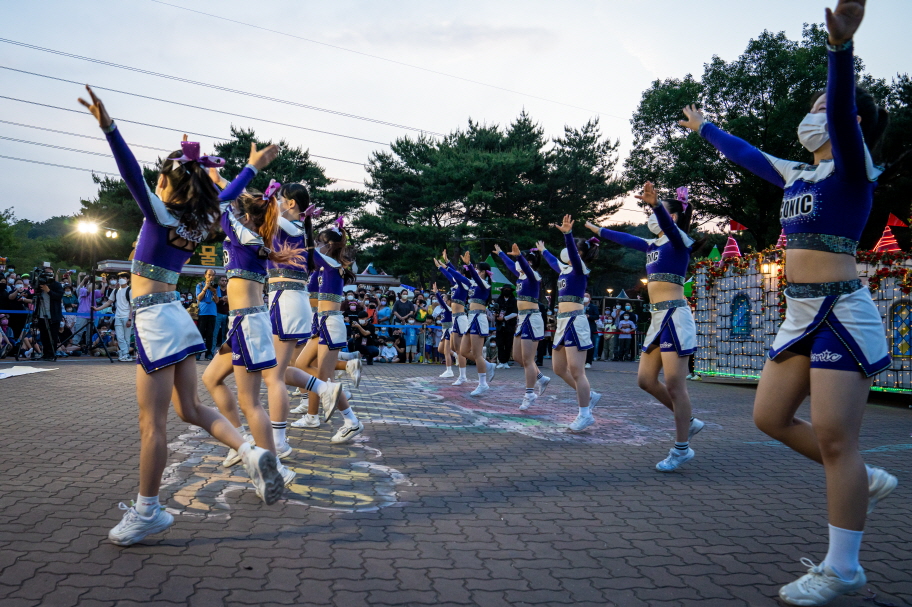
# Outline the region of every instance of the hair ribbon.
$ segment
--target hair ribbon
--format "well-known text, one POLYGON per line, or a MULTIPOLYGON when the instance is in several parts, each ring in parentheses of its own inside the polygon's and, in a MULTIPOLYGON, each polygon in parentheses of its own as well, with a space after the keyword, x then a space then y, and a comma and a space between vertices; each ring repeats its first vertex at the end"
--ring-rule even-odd
POLYGON ((689 191, 687 186, 683 186, 676 189, 676 199, 682 203, 683 211, 687 209, 689 205, 688 200, 689 191))
POLYGON ((205 155, 201 155, 200 146, 199 142, 186 142, 181 142, 181 147, 182 155, 178 158, 172 159, 171 170, 175 170, 187 162, 196 162, 205 167, 210 168, 219 168, 225 166, 226 161, 221 157, 205 155))
POLYGON ((340 215, 334 222, 335 225, 331 228, 332 230, 341 236, 343 233, 344 223, 344 217, 340 215))
POLYGON ((314 218, 319 217, 323 210, 323 207, 317 207, 312 204, 301 214, 301 218, 308 217, 312 217, 314 218))
POLYGON ((263 194, 262 199, 267 202, 273 195, 275 195, 282 186, 282 184, 274 179, 271 179, 270 183, 263 194))
POLYGON ((590 238, 586 241, 592 246, 596 246, 600 245, 600 238, 594 236, 590 238))

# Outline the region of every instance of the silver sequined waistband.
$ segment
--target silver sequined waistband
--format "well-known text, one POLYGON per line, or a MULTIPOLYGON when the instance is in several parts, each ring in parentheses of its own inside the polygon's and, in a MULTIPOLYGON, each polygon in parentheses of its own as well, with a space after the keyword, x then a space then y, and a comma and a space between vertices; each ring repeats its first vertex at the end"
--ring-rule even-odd
POLYGON ((809 233, 786 234, 787 245, 786 249, 798 249, 815 250, 843 254, 855 255, 856 253, 858 242, 850 238, 825 234, 809 233))
POLYGON ((265 283, 267 278, 265 274, 261 274, 256 272, 237 268, 233 269, 230 269, 226 272, 229 279, 234 277, 261 283, 265 283))
POLYGON ((176 291, 171 292, 162 292, 143 295, 132 298, 132 305, 135 310, 180 300, 180 294, 176 291))
POLYGON ((522 310, 518 310, 518 315, 521 316, 525 316, 535 314, 540 314, 540 310, 536 309, 524 309, 522 310))
POLYGON ((179 272, 170 270, 134 259, 131 263, 131 273, 135 275, 169 284, 177 284, 180 275, 179 272))
POLYGON ((467 316, 466 312, 455 312, 451 315, 454 319, 460 317, 467 317, 467 316))
POLYGON ((568 295, 562 295, 564 296, 559 296, 558 301, 560 303, 565 303, 565 302, 583 304, 583 297, 568 295))
POLYGON ((228 317, 242 316, 249 315, 259 313, 264 313, 268 312, 268 308, 265 304, 261 306, 256 306, 238 309, 229 310, 228 317))
POLYGON ((670 300, 654 303, 647 304, 646 308, 648 311, 653 312, 688 306, 687 300, 681 299, 679 300, 670 300))
POLYGON ((288 268, 270 268, 268 271, 269 278, 286 278, 309 281, 310 276, 307 272, 288 268))
POLYGON ((280 290, 302 291, 307 292, 308 288, 307 284, 290 281, 273 281, 268 284, 268 292, 272 292, 280 290))
POLYGON ((329 310, 325 311, 320 311, 316 314, 321 317, 336 316, 342 316, 343 312, 335 310, 329 310))
POLYGON ((318 300, 323 301, 331 301, 337 303, 341 303, 344 301, 344 297, 340 294, 328 293, 318 293, 318 300))
POLYGON ((786 287, 785 294, 792 298, 801 299, 843 295, 852 293, 862 288, 862 284, 859 278, 854 280, 834 282, 818 283, 791 283, 786 287))
POLYGON ((521 301, 534 303, 538 303, 539 299, 529 296, 521 295, 516 296, 517 301, 521 301))
POLYGON ((649 282, 666 282, 681 285, 683 286, 685 282, 685 278, 682 276, 670 273, 654 273, 646 275, 649 282))
POLYGON ((466 300, 462 300, 453 298, 451 298, 451 304, 456 304, 464 306, 467 304, 466 300))
POLYGON ((445 330, 452 329, 454 323, 450 322, 441 322, 441 328, 445 330))
POLYGON ((557 316, 558 319, 563 318, 568 318, 585 315, 583 310, 573 310, 575 311, 563 312, 559 312, 557 316))
POLYGON ((472 304, 487 305, 487 300, 485 300, 477 298, 470 298, 468 303, 472 304))

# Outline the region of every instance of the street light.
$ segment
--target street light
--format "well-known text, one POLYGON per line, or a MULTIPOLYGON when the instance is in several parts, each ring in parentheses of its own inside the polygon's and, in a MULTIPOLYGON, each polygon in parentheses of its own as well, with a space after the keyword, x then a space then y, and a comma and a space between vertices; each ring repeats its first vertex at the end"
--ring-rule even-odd
POLYGON ((80 221, 77 225, 77 232, 84 234, 94 234, 98 232, 99 227, 97 223, 89 221, 80 221))
POLYGON ((613 292, 613 289, 611 288, 606 289, 607 292, 609 297, 610 297, 613 292))
POLYGON ((106 228, 105 236, 109 238, 115 239, 118 238, 118 232, 115 230, 106 228))
MULTIPOLYGON (((80 221, 77 225, 77 232, 84 235, 89 240, 90 262, 90 271, 89 276, 94 277, 97 271, 96 254, 96 243, 93 236, 98 234, 100 226, 95 222, 91 221, 80 221)), ((90 302, 88 323, 86 335, 86 344, 91 346, 93 333, 97 334, 97 329, 94 316, 96 301, 95 289, 94 281, 90 281, 88 285, 89 297, 90 302)), ((109 238, 117 238, 117 231, 109 228, 101 228, 106 230, 105 236, 109 238)), ((104 342, 100 342, 111 363, 114 362, 104 342)))
POLYGON ((648 279, 646 278, 641 278, 640 280, 642 284, 646 285, 648 283, 648 279))

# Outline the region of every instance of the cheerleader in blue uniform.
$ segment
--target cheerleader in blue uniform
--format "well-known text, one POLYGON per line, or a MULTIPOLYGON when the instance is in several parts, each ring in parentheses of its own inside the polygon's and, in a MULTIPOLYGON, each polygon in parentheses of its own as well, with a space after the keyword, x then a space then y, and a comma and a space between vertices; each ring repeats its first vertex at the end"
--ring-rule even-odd
POLYGON ((880 468, 866 467, 859 451, 859 432, 873 376, 890 365, 884 327, 869 291, 857 277, 855 251, 872 206, 874 190, 882 170, 872 162, 871 149, 876 149, 888 122, 888 116, 856 82, 852 39, 864 16, 864 1, 840 0, 835 10, 825 12, 828 31, 828 80, 826 90, 812 98, 810 112, 798 126, 798 139, 814 157, 813 164, 774 158, 706 121, 694 105, 684 108, 685 119, 678 124, 697 132, 726 157, 785 191, 780 215, 787 242, 787 314, 774 341, 757 390, 753 417, 759 429, 811 460, 823 464, 826 478, 829 525, 829 551, 819 566, 803 557, 809 573, 780 589, 780 598, 793 605, 823 605, 840 595, 862 588, 867 580, 858 558, 867 513, 896 487, 896 478, 880 468), (811 422, 795 417, 796 410, 810 393, 811 422))
POLYGON ((445 378, 451 378, 455 376, 452 370, 452 347, 451 349, 453 323, 452 319, 453 315, 449 299, 445 294, 438 290, 436 281, 432 286, 432 290, 442 311, 440 322, 442 331, 438 348, 438 350, 443 357, 445 362, 446 370, 438 377, 445 378))
POLYGON ((540 370, 535 363, 538 344, 545 337, 545 327, 544 320, 539 308, 541 277, 537 270, 541 263, 542 256, 538 249, 533 249, 525 253, 521 252, 518 245, 514 243, 511 252, 512 259, 496 244, 494 250, 511 273, 517 277, 516 293, 519 321, 515 332, 512 356, 523 367, 525 376, 525 394, 519 409, 523 411, 527 410, 544 391, 550 381, 540 370))
POLYGON ((602 395, 591 390, 585 371, 586 351, 594 347, 584 309, 583 298, 587 288, 589 269, 586 264, 597 257, 599 250, 598 238, 574 239, 572 233, 573 221, 570 215, 566 215, 561 225, 556 226, 564 235, 565 247, 560 253, 560 260, 548 252, 543 241, 537 242, 537 248, 551 267, 559 274, 558 285, 558 316, 553 341, 553 369, 577 394, 579 410, 578 416, 569 426, 570 431, 576 433, 581 432, 595 423, 592 410, 602 395))
POLYGON ((231 448, 237 450, 259 495, 269 504, 278 500, 283 488, 276 457, 266 449, 251 447, 218 411, 202 405, 198 398, 195 354, 205 351, 204 342, 188 313, 181 305, 176 288, 180 273, 199 243, 206 239, 219 217, 219 203, 236 197, 260 169, 264 168, 279 153, 275 145, 258 152, 252 144, 249 163, 232 187, 218 194, 206 173, 206 168, 224 165, 223 159, 201 155, 199 143, 183 141, 180 151, 172 152, 162 165, 154 194, 147 185, 141 168, 100 100, 86 86, 92 102, 78 99, 94 116, 105 133, 123 179, 144 216, 132 262, 132 300, 137 350, 137 393, 141 442, 139 495, 133 506, 119 505, 125 512, 122 521, 109 532, 109 540, 118 545, 131 545, 152 534, 162 532, 173 524, 173 516, 160 504, 159 495, 162 474, 167 462, 167 413, 171 401, 183 421, 200 427, 231 448))
POLYGON ((651 183, 646 183, 643 195, 637 197, 651 206, 654 210, 647 223, 648 228, 657 236, 649 241, 626 233, 599 227, 589 222, 585 226, 603 238, 646 253, 649 302, 648 309, 652 314, 650 327, 644 339, 638 374, 639 387, 652 395, 673 412, 676 426, 676 442, 666 458, 657 464, 656 469, 662 472, 673 471, 694 457, 694 451, 689 445, 690 439, 703 428, 705 423, 693 417, 686 381, 689 357, 696 352, 696 327, 693 316, 683 291, 685 276, 689 264, 693 240, 687 235, 693 210, 687 202, 687 188, 678 188, 676 200, 659 200, 651 183), (664 384, 658 380, 659 372, 664 370, 664 384))
MULTIPOLYGON (((466 319, 467 329, 462 338, 460 349, 460 354, 464 357, 475 361, 478 374, 478 385, 469 395, 475 397, 481 396, 490 389, 488 381, 493 380, 496 366, 487 364, 484 354, 484 342, 490 331, 487 313, 487 307, 491 293, 491 270, 489 265, 484 262, 471 263, 471 255, 467 250, 461 258, 465 269, 470 275, 468 297, 469 308, 466 319)), ((454 276, 457 280, 462 281, 466 278, 462 275, 454 276)))

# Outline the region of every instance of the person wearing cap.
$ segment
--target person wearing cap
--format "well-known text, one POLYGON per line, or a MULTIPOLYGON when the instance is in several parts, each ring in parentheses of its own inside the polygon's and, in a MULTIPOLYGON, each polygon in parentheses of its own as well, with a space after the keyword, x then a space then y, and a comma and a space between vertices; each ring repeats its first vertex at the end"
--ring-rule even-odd
POLYGON ((46 266, 43 271, 44 282, 36 290, 35 307, 35 315, 39 318, 40 336, 42 344, 42 360, 54 360, 56 348, 54 341, 54 336, 56 332, 52 327, 58 327, 63 320, 62 308, 63 286, 55 280, 55 274, 51 266, 46 266))
POLYGON ((363 310, 357 313, 357 320, 351 324, 351 331, 352 335, 348 345, 348 350, 352 352, 358 351, 366 360, 366 365, 373 365, 373 358, 379 355, 379 350, 376 339, 376 330, 369 317, 368 313, 363 310))
POLYGON ((114 290, 109 293, 106 300, 98 307, 103 308, 112 307, 114 315, 113 326, 118 346, 119 362, 132 362, 129 352, 132 335, 132 308, 130 278, 130 272, 120 272, 117 276, 114 290))

